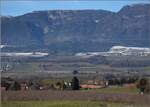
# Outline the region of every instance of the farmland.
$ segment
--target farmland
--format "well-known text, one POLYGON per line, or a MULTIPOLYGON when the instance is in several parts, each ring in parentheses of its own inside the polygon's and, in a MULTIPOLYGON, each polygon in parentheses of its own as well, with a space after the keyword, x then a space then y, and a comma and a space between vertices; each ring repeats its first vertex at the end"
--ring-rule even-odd
MULTIPOLYGON (((137 67, 135 66, 131 67, 127 66, 123 67, 117 66, 112 66, 111 64, 107 64, 101 56, 97 62, 97 58, 87 59, 81 59, 70 56, 66 57, 59 57, 55 58, 49 57, 45 59, 32 59, 14 60, 6 61, 6 66, 4 62, 4 70, 1 74, 3 79, 13 83, 14 81, 18 82, 21 86, 24 85, 28 86, 27 90, 21 89, 18 91, 12 91, 11 88, 2 92, 2 107, 148 107, 149 103, 150 96, 145 94, 140 96, 139 90, 136 86, 136 84, 142 75, 144 77, 149 75, 149 66, 141 66, 137 67), (63 84, 66 83, 71 83, 72 79, 75 75, 79 80, 81 85, 96 85, 102 87, 97 89, 87 88, 82 88, 77 91, 72 91, 68 84, 66 89, 58 89, 50 86, 55 86, 59 82, 63 84), (29 84, 30 82, 35 83, 31 86, 36 87, 38 84, 38 89, 33 89, 29 84), (130 85, 134 83, 134 86, 127 86, 125 85, 130 85), (76 74, 72 73, 77 70, 76 74), (106 86, 106 82, 110 83, 106 86), (116 83, 111 85, 111 82, 116 83), (41 87, 45 88, 47 89, 41 89, 41 87), (104 62, 105 63, 98 62, 100 61, 104 62), (12 81, 9 81, 10 78, 12 81)), ((120 59, 114 58, 115 60, 120 61, 120 59)), ((110 57, 109 60, 113 60, 110 57)), ((145 59, 139 59, 140 61, 145 59)), ((122 61, 125 62, 127 61, 122 61)))
POLYGON ((143 74, 149 74, 148 72, 150 64, 149 63, 149 57, 126 57, 128 56, 120 57, 105 57, 99 56, 88 58, 84 58, 72 56, 50 56, 48 57, 39 59, 17 58, 16 59, 12 58, 3 58, 2 56, 2 65, 3 71, 12 72, 47 72, 52 73, 59 72, 68 73, 72 73, 73 70, 77 70, 81 72, 82 73, 92 72, 93 73, 97 71, 97 72, 102 73, 117 73, 119 72, 124 73, 122 72, 126 73, 125 71, 138 73, 143 74), (141 64, 145 64, 146 65, 141 65, 141 64))
POLYGON ((98 101, 107 102, 115 102, 124 104, 125 103, 129 104, 142 105, 149 105, 149 100, 150 96, 148 95, 131 94, 125 93, 108 93, 96 92, 92 92, 74 91, 58 91, 48 90, 44 90, 42 91, 6 91, 2 92, 2 102, 10 102, 11 104, 11 101, 55 101, 68 101, 68 100, 72 102, 77 101, 85 101, 83 102, 89 101, 94 102, 92 101, 100 102, 98 101))
MULTIPOLYGON (((7 101, 9 102, 4 102, 2 103, 2 107, 130 107, 128 106, 133 107, 141 107, 136 105, 130 104, 123 104, 117 103, 107 102, 91 101, 7 101)), ((142 106, 145 107, 147 106, 142 106)))
POLYGON ((123 93, 134 94, 138 94, 139 92, 139 90, 135 87, 110 87, 106 88, 95 89, 87 90, 82 90, 80 91, 87 92, 93 92, 106 93, 123 93))

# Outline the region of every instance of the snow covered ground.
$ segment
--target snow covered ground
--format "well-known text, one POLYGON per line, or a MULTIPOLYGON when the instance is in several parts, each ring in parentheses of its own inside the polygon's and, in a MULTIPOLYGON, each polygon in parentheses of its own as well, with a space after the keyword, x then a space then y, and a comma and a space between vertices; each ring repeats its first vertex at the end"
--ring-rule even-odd
POLYGON ((36 52, 29 52, 25 53, 21 52, 23 53, 10 52, 2 52, 1 51, 0 56, 15 57, 41 57, 48 56, 48 53, 36 52))
POLYGON ((98 55, 107 56, 122 56, 120 55, 125 56, 131 56, 129 55, 134 56, 150 56, 150 48, 136 47, 132 47, 118 46, 113 46, 109 51, 105 52, 93 52, 79 53, 75 54, 75 56, 78 56, 86 58, 98 55))

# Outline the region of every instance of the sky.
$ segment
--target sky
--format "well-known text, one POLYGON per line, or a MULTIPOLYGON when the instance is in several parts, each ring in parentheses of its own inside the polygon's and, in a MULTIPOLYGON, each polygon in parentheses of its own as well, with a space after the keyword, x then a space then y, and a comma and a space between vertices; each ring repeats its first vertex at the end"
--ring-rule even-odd
POLYGON ((61 0, 30 0, 32 1, 28 0, 1 0, 0 12, 2 16, 15 16, 22 15, 26 13, 33 12, 31 11, 46 10, 75 10, 92 9, 96 9, 94 10, 100 9, 112 11, 116 12, 120 10, 123 6, 128 5, 142 3, 149 3, 149 0, 91 0, 85 1, 87 0, 77 0, 79 1, 73 0, 65 0, 67 1, 61 0))

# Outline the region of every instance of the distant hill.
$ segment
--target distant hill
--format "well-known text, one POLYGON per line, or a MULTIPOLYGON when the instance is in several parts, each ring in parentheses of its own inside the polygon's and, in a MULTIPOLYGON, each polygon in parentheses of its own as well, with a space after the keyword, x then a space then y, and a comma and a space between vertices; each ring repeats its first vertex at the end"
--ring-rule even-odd
POLYGON ((150 17, 150 4, 137 4, 135 5, 131 5, 123 7, 119 12, 114 12, 102 10, 59 10, 41 11, 37 11, 19 16, 15 17, 1 17, 1 23, 2 27, 1 32, 1 40, 3 45, 12 45, 18 47, 37 49, 39 48, 48 50, 51 54, 57 54, 57 53, 61 54, 92 51, 104 51, 110 48, 115 45, 144 47, 149 46, 150 42, 150 30, 149 32, 150 25, 149 21, 150 17))

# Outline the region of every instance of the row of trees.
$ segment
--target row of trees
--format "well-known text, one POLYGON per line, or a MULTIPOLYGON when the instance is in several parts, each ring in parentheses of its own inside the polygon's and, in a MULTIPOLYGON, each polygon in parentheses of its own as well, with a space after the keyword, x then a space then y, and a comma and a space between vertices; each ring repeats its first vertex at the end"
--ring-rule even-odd
POLYGON ((139 90, 141 94, 150 94, 150 79, 148 78, 139 78, 141 79, 137 78, 132 78, 134 77, 130 78, 118 78, 117 80, 117 78, 109 80, 109 85, 120 85, 133 83, 136 84, 136 85, 139 90))
MULTIPOLYGON (((125 79, 117 79, 109 80, 109 85, 122 85, 126 83, 133 83, 135 84, 136 82, 137 86, 137 87, 140 91, 140 93, 145 94, 150 93, 150 79, 148 78, 143 78, 139 79, 135 78, 129 78, 125 79)), ((58 82, 54 84, 53 84, 48 88, 59 90, 64 90, 68 88, 74 90, 79 90, 80 88, 80 83, 78 78, 77 77, 73 77, 70 83, 70 85, 65 84, 65 82, 64 81, 58 82)), ((21 84, 19 82, 10 80, 8 81, 7 79, 7 82, 3 81, 1 81, 1 86, 6 87, 6 90, 21 90, 21 84)), ((26 85, 34 90, 36 90, 40 89, 40 86, 43 86, 37 82, 29 81, 26 85)))
MULTIPOLYGON (((79 81, 77 77, 73 77, 72 81, 68 83, 70 83, 70 85, 65 84, 65 82, 63 81, 61 81, 54 83, 48 85, 47 89, 50 89, 63 90, 68 88, 74 90, 79 90, 80 88, 79 81)), ((21 84, 23 83, 19 83, 19 81, 11 80, 13 79, 9 80, 7 79, 8 80, 4 80, 1 82, 1 86, 6 88, 6 90, 21 90, 21 84)), ((44 84, 39 83, 41 82, 35 81, 29 81, 27 82, 22 84, 26 86, 23 87, 26 87, 26 90, 30 89, 33 90, 38 90, 43 89, 40 87, 44 87, 44 84)))
POLYGON ((137 79, 139 78, 133 77, 125 77, 127 78, 124 77, 120 78, 122 77, 118 78, 114 77, 116 78, 109 79, 109 81, 108 79, 109 85, 121 85, 126 84, 134 83, 139 80, 137 79))

